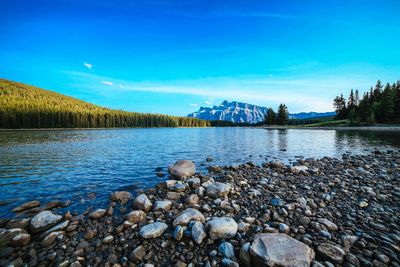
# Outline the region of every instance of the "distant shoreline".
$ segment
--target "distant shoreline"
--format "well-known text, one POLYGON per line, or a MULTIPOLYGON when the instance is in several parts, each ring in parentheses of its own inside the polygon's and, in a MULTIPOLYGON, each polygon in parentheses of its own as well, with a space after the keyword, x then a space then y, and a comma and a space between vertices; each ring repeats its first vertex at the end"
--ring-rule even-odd
POLYGON ((266 126, 261 126, 261 128, 274 130, 279 129, 292 129, 313 130, 352 130, 373 131, 400 131, 400 126, 337 126, 317 127, 293 126, 270 126, 272 127, 266 126))

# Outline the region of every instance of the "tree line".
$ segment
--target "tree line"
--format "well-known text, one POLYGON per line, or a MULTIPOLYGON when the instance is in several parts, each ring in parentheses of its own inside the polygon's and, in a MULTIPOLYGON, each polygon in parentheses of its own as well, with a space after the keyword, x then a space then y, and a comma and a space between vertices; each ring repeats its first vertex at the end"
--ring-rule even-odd
POLYGON ((288 124, 288 120, 289 114, 288 110, 285 104, 280 104, 278 108, 278 111, 276 112, 271 108, 268 109, 266 114, 265 117, 265 121, 264 121, 266 125, 286 125, 288 124))
POLYGON ((379 79, 375 86, 370 88, 369 92, 364 93, 360 100, 359 91, 351 89, 349 96, 347 100, 342 94, 334 99, 333 103, 336 113, 336 119, 340 120, 343 119, 348 119, 352 124, 366 123, 368 124, 383 123, 391 124, 396 123, 400 123, 400 80, 392 84, 387 83, 384 87, 379 79))
POLYGON ((12 129, 23 128, 100 128, 123 127, 199 127, 222 126, 236 126, 236 124, 225 121, 209 121, 192 118, 146 113, 130 112, 119 110, 114 110, 98 106, 70 97, 50 91, 16 82, 0 79, 0 128, 8 128, 12 129))

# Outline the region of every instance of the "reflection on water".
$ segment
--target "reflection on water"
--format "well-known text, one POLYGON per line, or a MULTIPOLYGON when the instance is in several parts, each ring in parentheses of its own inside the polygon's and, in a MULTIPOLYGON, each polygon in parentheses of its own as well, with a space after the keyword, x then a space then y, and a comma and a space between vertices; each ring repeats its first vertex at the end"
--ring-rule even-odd
POLYGON ((316 130, 271 130, 247 128, 213 128, 191 129, 160 129, 75 130, 55 131, 8 131, 0 132, 0 215, 10 215, 9 210, 25 201, 39 199, 44 202, 56 199, 62 200, 73 199, 72 210, 81 210, 89 206, 105 204, 110 192, 123 189, 133 192, 139 189, 152 186, 161 180, 155 174, 155 168, 160 167, 165 171, 170 164, 180 159, 190 159, 195 161, 199 170, 205 171, 207 163, 204 158, 211 157, 215 160, 211 164, 223 165, 238 164, 248 161, 259 163, 273 159, 280 159, 288 162, 299 156, 319 158, 325 156, 340 157, 344 153, 366 153, 374 149, 392 149, 400 146, 400 134, 396 132, 316 130))

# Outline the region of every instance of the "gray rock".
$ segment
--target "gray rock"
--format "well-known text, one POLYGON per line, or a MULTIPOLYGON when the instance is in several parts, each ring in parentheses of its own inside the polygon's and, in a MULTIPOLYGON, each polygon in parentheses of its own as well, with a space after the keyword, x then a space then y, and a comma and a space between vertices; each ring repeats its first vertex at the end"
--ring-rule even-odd
POLYGON ((214 240, 217 239, 226 239, 231 238, 235 236, 237 232, 238 226, 236 222, 233 218, 227 217, 222 217, 218 218, 214 218, 210 221, 208 222, 207 226, 210 238, 214 240))
POLYGON ((41 206, 40 205, 40 201, 29 201, 31 202, 27 202, 17 207, 12 210, 14 212, 21 212, 26 210, 29 209, 37 207, 41 206))
POLYGON ((140 221, 144 221, 146 218, 146 213, 141 210, 135 210, 127 214, 127 220, 134 224, 140 222, 140 221))
POLYGON ((218 246, 218 250, 222 257, 231 259, 235 259, 235 253, 234 248, 232 244, 228 242, 223 242, 218 246))
POLYGON ((133 207, 138 210, 141 210, 145 212, 149 211, 152 207, 152 204, 148 197, 144 194, 140 194, 140 195, 136 197, 133 203, 133 207))
POLYGON ((197 244, 201 244, 205 237, 207 236, 204 225, 200 222, 196 221, 193 225, 191 230, 191 234, 193 239, 197 244))
POLYGON ((230 192, 232 188, 231 185, 223 183, 217 182, 216 182, 207 186, 207 190, 206 192, 209 197, 211 197, 215 198, 227 196, 230 192))
POLYGON ((174 238, 178 241, 180 241, 182 239, 184 232, 184 230, 182 226, 178 225, 175 228, 175 229, 173 233, 174 238))
POLYGON ((169 200, 158 200, 157 202, 156 200, 153 208, 154 211, 161 210, 167 211, 171 209, 172 205, 172 202, 169 200))
POLYGON ((326 219, 322 218, 318 218, 317 221, 322 224, 326 226, 328 229, 328 230, 332 231, 336 231, 338 230, 338 226, 334 223, 326 219))
POLYGON ((55 231, 57 232, 52 232, 45 236, 40 243, 41 246, 44 247, 48 247, 52 245, 56 239, 62 239, 64 235, 64 232, 60 231, 55 231))
POLYGON ((146 253, 144 246, 141 245, 141 246, 136 247, 132 252, 130 256, 131 260, 138 261, 142 261, 143 257, 147 254, 146 253))
POLYGON ((109 244, 113 242, 114 241, 114 237, 111 235, 107 235, 102 241, 102 243, 107 244, 109 244))
POLYGON ((155 238, 160 236, 167 230, 168 226, 167 224, 160 222, 157 222, 143 226, 140 230, 140 235, 144 238, 146 239, 151 238, 155 238))
POLYGON ((226 258, 224 258, 221 263, 221 266, 230 267, 239 267, 240 265, 236 262, 230 259, 226 258))
POLYGON ((118 201, 122 204, 120 205, 125 205, 132 197, 131 193, 130 193, 126 191, 115 191, 111 196, 111 200, 114 201, 118 201))
POLYGON ((43 238, 47 235, 52 232, 59 231, 63 230, 68 227, 70 221, 68 220, 63 222, 62 222, 54 226, 42 233, 41 233, 39 237, 42 238, 43 238))
POLYGON ((15 236, 11 239, 10 244, 13 246, 24 246, 28 244, 29 244, 30 240, 31 240, 31 236, 29 234, 25 233, 22 233, 15 236))
POLYGON ((172 176, 182 179, 183 178, 188 178, 194 175, 195 173, 195 166, 193 162, 188 160, 179 160, 181 161, 177 161, 170 169, 170 172, 172 176))
POLYGON ((60 222, 62 220, 62 216, 60 215, 56 215, 49 211, 42 211, 33 217, 30 222, 30 229, 35 233, 41 232, 46 230, 60 222))
POLYGON ((107 212, 107 210, 103 209, 96 209, 96 210, 89 214, 89 218, 92 219, 100 219, 100 218, 104 217, 104 216, 107 212))
POLYGON ((250 267, 252 266, 251 262, 250 251, 250 246, 251 246, 250 242, 246 242, 248 243, 243 244, 241 248, 240 247, 239 257, 242 264, 246 267, 250 267))
POLYGON ((342 262, 344 257, 346 254, 344 250, 338 246, 328 243, 323 243, 319 245, 317 249, 319 255, 324 258, 334 263, 340 263, 342 262))
POLYGON ((195 205, 199 203, 199 198, 197 194, 192 194, 185 199, 185 203, 188 205, 195 205))
POLYGON ((250 254, 254 266, 270 266, 291 267, 295 266, 302 267, 300 266, 309 267, 315 256, 314 251, 308 246, 285 234, 279 233, 273 233, 269 234, 257 234, 254 240, 250 247, 250 254))
POLYGON ((205 219, 201 212, 198 211, 198 210, 191 208, 189 208, 185 210, 178 215, 173 222, 173 226, 175 227, 178 225, 186 225, 191 221, 199 221, 202 223, 206 222, 205 221, 205 219))

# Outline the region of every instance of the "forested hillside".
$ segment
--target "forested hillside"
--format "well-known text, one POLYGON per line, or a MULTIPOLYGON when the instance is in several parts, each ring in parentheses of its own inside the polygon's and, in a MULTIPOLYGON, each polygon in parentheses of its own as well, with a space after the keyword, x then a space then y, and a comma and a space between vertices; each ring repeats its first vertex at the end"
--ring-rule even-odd
POLYGON ((0 79, 0 128, 82 128, 137 127, 196 127, 219 126, 232 126, 232 123, 220 121, 208 121, 192 118, 153 114, 121 111, 105 108, 54 92, 21 83, 0 79))
POLYGON ((396 123, 396 124, 400 123, 400 80, 392 84, 387 83, 384 87, 379 79, 374 87, 371 87, 369 92, 364 93, 361 99, 360 98, 358 90, 351 90, 347 101, 342 95, 336 97, 333 104, 336 111, 336 118, 340 120, 343 119, 348 119, 353 123, 358 123, 362 122, 370 124, 380 123, 391 124, 396 123))

